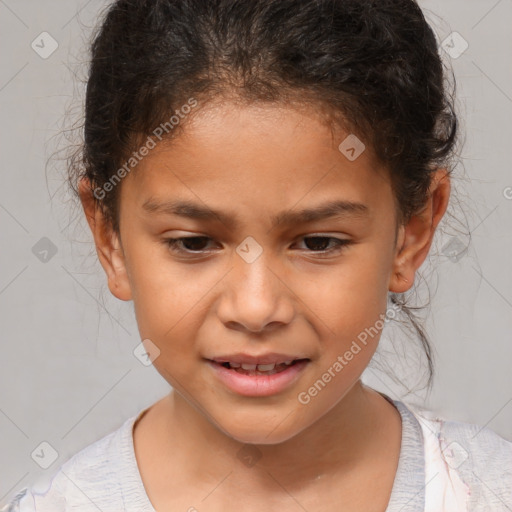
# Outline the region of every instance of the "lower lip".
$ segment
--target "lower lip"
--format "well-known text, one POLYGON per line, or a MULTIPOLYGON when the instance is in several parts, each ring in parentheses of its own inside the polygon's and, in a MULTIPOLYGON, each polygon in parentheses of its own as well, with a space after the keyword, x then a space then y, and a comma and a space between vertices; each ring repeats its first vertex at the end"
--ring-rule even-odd
POLYGON ((270 396, 278 393, 284 390, 297 380, 309 362, 309 360, 302 360, 290 366, 286 369, 280 372, 270 375, 246 375, 225 367, 218 363, 211 361, 207 361, 214 370, 219 379, 231 390, 241 395, 255 397, 270 396))

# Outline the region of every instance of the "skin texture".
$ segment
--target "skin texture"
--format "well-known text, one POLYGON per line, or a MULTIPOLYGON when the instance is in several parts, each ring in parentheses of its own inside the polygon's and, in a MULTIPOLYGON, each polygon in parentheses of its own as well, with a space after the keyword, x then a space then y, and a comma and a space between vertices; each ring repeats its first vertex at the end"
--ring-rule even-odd
POLYGON ((349 134, 340 129, 332 133, 313 110, 298 110, 281 106, 247 106, 219 104, 196 114, 176 141, 153 149, 122 182, 120 209, 120 235, 113 232, 91 199, 90 184, 84 179, 80 185, 81 199, 112 294, 123 301, 133 300, 141 339, 150 339, 161 351, 153 365, 175 390, 154 405, 137 424, 134 435, 138 465, 148 495, 157 511, 196 505, 201 510, 261 510, 262 502, 282 510, 312 510, 337 510, 342 499, 346 510, 386 510, 400 452, 401 424, 399 413, 381 395, 361 384, 360 377, 376 350, 380 332, 306 405, 297 401, 298 394, 309 389, 366 328, 373 326, 386 311, 387 291, 404 292, 413 285, 415 273, 429 252, 434 232, 447 207, 450 190, 449 176, 443 168, 435 172, 426 206, 404 226, 397 226, 394 200, 387 172, 374 161, 369 147, 354 161, 349 161, 337 148, 349 134), (311 359, 295 383, 285 391, 269 397, 243 397, 223 386, 204 359, 237 352, 256 354, 275 352, 311 359), (297 211, 340 199, 366 204, 369 215, 346 215, 309 223, 271 226, 271 218, 284 210, 297 211), (237 219, 237 226, 143 210, 143 203, 184 198, 237 219), (204 253, 171 252, 164 239, 204 235, 211 240, 184 247, 204 253), (250 235, 264 251, 254 262, 248 264, 235 250, 250 235), (237 454, 248 443, 261 457, 253 468, 243 464, 237 454), (340 248, 329 238, 322 244, 306 243, 306 235, 349 239, 351 244, 340 248), (212 492, 222 481, 221 492, 212 492), (373 493, 366 492, 371 480, 373 493))

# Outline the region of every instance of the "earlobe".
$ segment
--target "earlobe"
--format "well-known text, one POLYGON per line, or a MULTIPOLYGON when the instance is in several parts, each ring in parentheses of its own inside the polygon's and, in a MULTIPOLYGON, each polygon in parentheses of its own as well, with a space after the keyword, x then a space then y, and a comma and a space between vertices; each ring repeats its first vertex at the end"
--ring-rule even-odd
POLYGON ((123 249, 118 234, 112 228, 111 224, 107 219, 94 199, 92 188, 88 179, 84 178, 80 180, 78 190, 85 215, 94 238, 95 245, 99 260, 107 276, 109 289, 114 296, 121 300, 127 301, 132 299, 130 283, 128 277, 123 249))
POLYGON ((389 290, 398 293, 402 293, 410 289, 414 282, 416 272, 428 255, 433 239, 435 231, 447 208, 450 194, 450 182, 449 175, 446 169, 438 169, 433 174, 429 191, 428 198, 424 207, 421 211, 411 217, 407 224, 401 227, 397 239, 395 258, 389 284, 389 290))
POLYGON ((132 299, 131 289, 126 267, 125 259, 122 247, 117 233, 111 232, 111 242, 108 247, 102 248, 102 256, 100 257, 98 248, 98 254, 101 260, 103 259, 102 265, 107 275, 109 289, 114 296, 123 301, 128 301, 132 299))
POLYGON ((389 290, 396 293, 402 293, 408 290, 413 284, 408 277, 404 276, 402 272, 404 272, 406 261, 403 252, 406 242, 406 227, 403 225, 399 227, 397 239, 395 256, 392 273, 389 284, 389 290))

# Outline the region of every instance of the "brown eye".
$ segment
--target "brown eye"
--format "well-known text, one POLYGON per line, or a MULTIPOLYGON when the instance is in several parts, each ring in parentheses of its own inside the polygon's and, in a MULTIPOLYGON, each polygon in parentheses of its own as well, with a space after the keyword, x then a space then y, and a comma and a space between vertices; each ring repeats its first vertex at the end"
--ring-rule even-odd
POLYGON ((307 247, 311 250, 316 251, 324 251, 329 245, 329 240, 331 240, 327 237, 309 237, 305 239, 305 243, 307 247))
POLYGON ((303 238, 304 243, 308 249, 312 252, 329 253, 329 252, 338 251, 342 250, 344 247, 351 244, 351 240, 345 239, 339 239, 334 237, 324 236, 309 236, 303 238), (330 243, 334 243, 334 247, 329 248, 330 243))
POLYGON ((173 251, 180 252, 191 252, 191 253, 204 251, 205 247, 210 239, 209 237, 201 236, 195 237, 168 238, 164 241, 173 251))

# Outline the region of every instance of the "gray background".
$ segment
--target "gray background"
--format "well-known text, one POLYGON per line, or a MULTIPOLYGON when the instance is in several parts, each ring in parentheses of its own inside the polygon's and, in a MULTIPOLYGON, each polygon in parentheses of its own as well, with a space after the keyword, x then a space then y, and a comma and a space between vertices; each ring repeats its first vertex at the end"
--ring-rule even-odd
MULTIPOLYGON (((122 421, 163 396, 169 388, 155 370, 140 363, 131 352, 140 344, 131 303, 123 303, 111 297, 92 246, 90 234, 63 181, 64 160, 62 154, 45 164, 62 141, 57 135, 79 115, 86 56, 84 44, 105 1, 23 0, 0 0, 0 50, 3 62, 0 74, 1 152, 0 224, 1 228, 0 275, 0 307, 3 356, 0 361, 0 504, 19 488, 36 482, 43 487, 57 467, 80 449, 119 427, 122 421), (30 45, 45 30, 59 43, 56 51, 44 59, 30 45), (40 467, 53 452, 40 442, 48 442, 59 455, 47 470, 40 467)), ((458 86, 458 108, 466 138, 453 187, 462 206, 452 203, 453 213, 461 223, 451 220, 437 236, 432 258, 420 269, 432 292, 432 307, 426 327, 436 348, 437 375, 433 391, 425 402, 425 392, 417 389, 408 394, 381 371, 369 367, 363 380, 389 395, 426 407, 448 418, 487 426, 512 441, 512 381, 511 377, 512 277, 510 265, 512 251, 511 98, 512 73, 510 64, 512 0, 431 0, 420 2, 441 43, 455 30, 468 42, 468 49, 455 58, 442 50, 446 62, 454 68, 458 86), (456 256, 458 247, 469 246, 467 250, 456 256)), ((418 386, 414 344, 405 338, 399 349, 407 356, 400 360, 390 353, 385 360, 408 390, 418 386)), ((385 328, 381 353, 392 350, 388 342, 401 334, 396 328, 385 328)), ((47 38, 40 52, 51 49, 47 38)))

